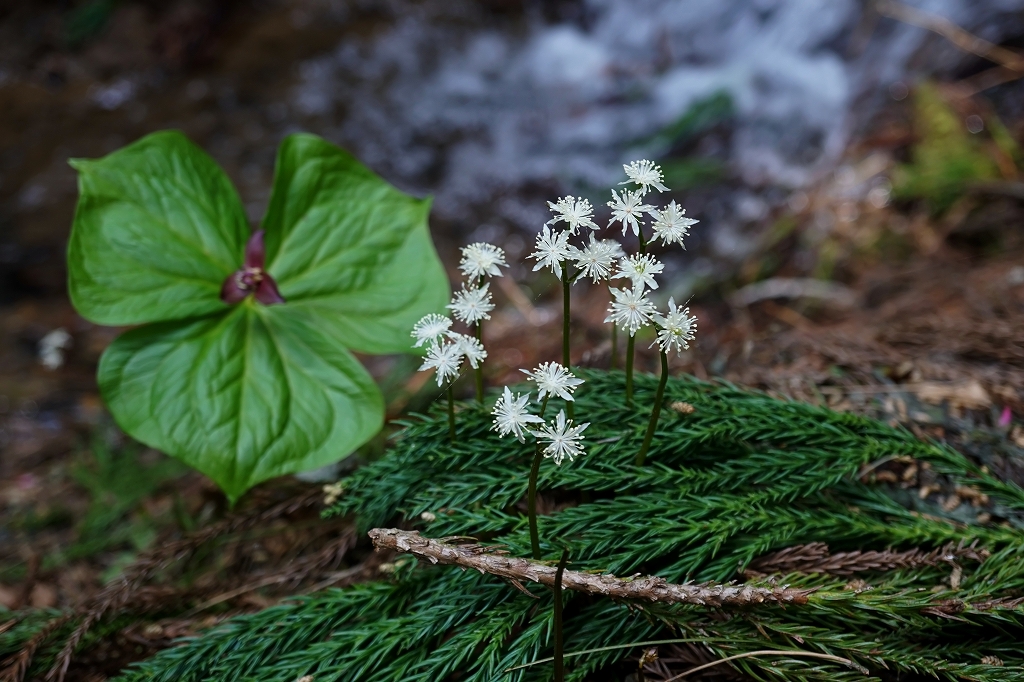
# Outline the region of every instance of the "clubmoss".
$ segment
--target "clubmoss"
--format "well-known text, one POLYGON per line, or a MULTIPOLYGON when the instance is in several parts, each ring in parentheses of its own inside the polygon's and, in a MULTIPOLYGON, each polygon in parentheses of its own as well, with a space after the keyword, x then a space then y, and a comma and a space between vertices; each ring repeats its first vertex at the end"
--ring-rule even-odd
MULTIPOLYGON (((873 420, 685 377, 669 381, 665 405, 683 401, 694 410, 663 410, 645 466, 634 466, 658 379, 637 376, 635 410, 624 407, 622 373, 582 371, 586 384, 577 391, 576 413, 590 422, 587 456, 557 468, 547 460, 541 474, 541 494, 559 509, 540 518, 544 557, 555 561, 562 542, 570 547, 573 569, 656 574, 671 580, 732 579, 757 556, 802 543, 827 542, 831 550, 937 548, 951 542, 973 543, 991 553, 983 563, 961 562, 842 577, 793 573, 778 581, 817 589, 808 606, 716 612, 698 608, 618 603, 595 597, 568 595, 564 626, 566 652, 676 637, 702 641, 717 658, 766 649, 827 654, 849 659, 855 667, 827 660, 782 655, 742 658, 729 664, 759 680, 864 680, 859 665, 881 678, 925 677, 987 681, 1020 679, 1024 618, 1013 601, 1024 588, 1024 535, 1010 526, 961 523, 909 511, 882 488, 861 483, 857 474, 863 465, 891 455, 912 457, 953 480, 985 491, 1004 515, 1024 513, 1024 490, 997 480, 953 450, 873 420)), ((309 674, 316 680, 444 680, 543 680, 552 677, 549 664, 502 674, 505 669, 551 655, 551 595, 539 588, 534 599, 495 578, 445 567, 422 567, 405 557, 388 580, 327 591, 231 621, 185 644, 161 653, 124 674, 119 682, 246 680, 290 682, 309 674)), ((410 422, 386 456, 343 480, 344 493, 329 513, 353 515, 363 528, 417 522, 426 536, 467 535, 505 546, 510 552, 528 557, 530 545, 522 503, 532 446, 494 436, 487 411, 467 404, 457 414, 457 443, 449 444, 447 418, 442 411, 410 422)), ((568 658, 568 679, 622 679, 624 658, 640 653, 627 647, 568 658)))

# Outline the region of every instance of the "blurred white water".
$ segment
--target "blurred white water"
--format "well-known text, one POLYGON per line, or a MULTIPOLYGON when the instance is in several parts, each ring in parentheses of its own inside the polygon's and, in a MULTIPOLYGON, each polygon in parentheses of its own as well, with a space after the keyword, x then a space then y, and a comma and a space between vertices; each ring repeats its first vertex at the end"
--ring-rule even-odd
MULTIPOLYGON (((303 64, 291 104, 332 138, 343 143, 373 167, 411 190, 435 193, 435 211, 458 221, 482 206, 515 224, 534 226, 545 211, 541 202, 518 202, 516 192, 525 186, 608 187, 619 179, 622 162, 640 155, 657 155, 660 149, 640 143, 680 118, 693 103, 723 90, 731 95, 736 113, 724 155, 733 176, 752 188, 804 186, 832 168, 848 142, 851 130, 874 109, 892 83, 952 69, 964 55, 928 31, 866 14, 865 3, 852 0, 586 0, 574 22, 554 23, 536 17, 509 25, 483 19, 471 3, 452 0, 440 9, 398 2, 389 27, 359 41, 346 41, 330 54, 303 64)), ((942 16, 994 42, 1021 31, 1024 0, 918 0, 909 4, 942 16)))

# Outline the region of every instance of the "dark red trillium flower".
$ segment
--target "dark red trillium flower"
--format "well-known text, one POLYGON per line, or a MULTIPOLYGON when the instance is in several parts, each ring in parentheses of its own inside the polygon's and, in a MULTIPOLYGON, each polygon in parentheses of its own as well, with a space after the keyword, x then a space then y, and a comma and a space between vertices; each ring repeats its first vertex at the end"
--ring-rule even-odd
POLYGON ((234 304, 241 302, 252 293, 256 300, 265 305, 284 303, 285 299, 281 295, 273 278, 263 269, 265 259, 264 230, 256 230, 247 242, 245 252, 244 265, 226 278, 223 284, 220 297, 225 303, 234 304))

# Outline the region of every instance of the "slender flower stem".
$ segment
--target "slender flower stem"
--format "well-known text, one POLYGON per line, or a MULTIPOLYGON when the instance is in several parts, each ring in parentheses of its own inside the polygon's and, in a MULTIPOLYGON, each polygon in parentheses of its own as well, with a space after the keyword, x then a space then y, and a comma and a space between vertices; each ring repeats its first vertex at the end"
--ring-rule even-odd
MULTIPOLYGON (((530 472, 528 486, 528 516, 532 555, 535 560, 540 560, 541 554, 536 509, 537 483, 542 456, 541 444, 538 442, 535 449, 535 453, 530 472)), ((539 417, 543 418, 548 401, 549 396, 545 396, 542 403, 539 417)))
POLYGON ((570 284, 568 265, 563 263, 562 268, 563 304, 563 364, 568 370, 570 367, 570 342, 569 338, 570 328, 570 284))
MULTIPOLYGON (((482 361, 479 367, 475 369, 475 373, 476 395, 478 403, 482 405, 484 400, 484 390, 483 367, 482 361)), ((482 343, 482 329, 483 319, 477 321, 475 330, 476 339, 482 343)), ((486 279, 484 275, 480 275, 477 279, 477 287, 482 287, 486 279)))
POLYGON ((541 560, 541 551, 540 547, 536 508, 537 487, 537 483, 542 456, 541 446, 538 441, 535 448, 535 452, 529 476, 528 491, 528 515, 530 536, 532 555, 535 560, 541 560))
POLYGON ((448 419, 450 440, 454 445, 456 434, 455 428, 454 407, 453 384, 449 384, 447 389, 448 409, 448 419))
POLYGON ((630 335, 627 342, 626 361, 626 398, 627 406, 631 407, 633 403, 633 374, 634 356, 635 336, 630 335))
POLYGON ((555 682, 564 682, 563 638, 562 625, 562 579, 569 554, 568 548, 564 548, 562 556, 558 564, 553 587, 554 595, 553 622, 554 632, 554 674, 555 682))
POLYGON ((618 344, 617 325, 613 321, 611 329, 611 352, 610 369, 617 369, 618 363, 618 344))
MULTIPOLYGON (((571 283, 569 277, 569 269, 568 264, 563 262, 562 267, 563 309, 563 364, 567 370, 571 370, 570 355, 570 289, 571 283)), ((566 401, 566 411, 568 418, 574 419, 574 407, 572 401, 566 401)))
POLYGON ((659 418, 668 378, 668 361, 666 352, 661 351, 661 374, 656 396, 647 430, 640 451, 636 457, 635 464, 638 466, 642 466, 651 443, 656 426, 659 418))
POLYGON ((639 250, 641 255, 646 255, 646 248, 647 244, 644 236, 642 228, 638 232, 639 250))
MULTIPOLYGON (((476 392, 477 402, 482 405, 484 401, 484 390, 483 367, 482 361, 479 366, 474 370, 475 374, 476 392)), ((476 339, 482 342, 482 319, 476 323, 476 339)))

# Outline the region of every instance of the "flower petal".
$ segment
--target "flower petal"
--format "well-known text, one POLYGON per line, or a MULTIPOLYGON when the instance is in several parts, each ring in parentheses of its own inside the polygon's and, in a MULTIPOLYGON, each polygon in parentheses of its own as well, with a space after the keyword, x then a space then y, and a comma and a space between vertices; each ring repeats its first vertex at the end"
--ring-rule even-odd
POLYGON ((228 276, 224 281, 221 289, 220 296, 221 300, 228 304, 238 304, 248 296, 249 291, 240 284, 238 275, 240 273, 236 271, 228 276))
POLYGON ((263 269, 265 260, 264 230, 260 229, 251 235, 246 244, 244 263, 245 267, 263 269))
POLYGON ((285 299, 281 295, 273 278, 268 274, 264 273, 263 277, 255 292, 255 297, 257 301, 265 305, 285 303, 285 299))

